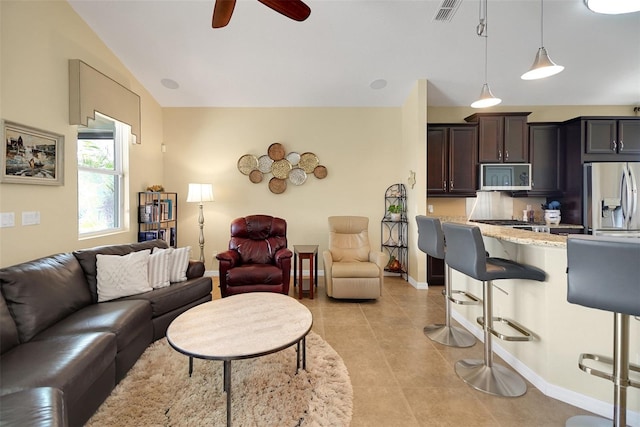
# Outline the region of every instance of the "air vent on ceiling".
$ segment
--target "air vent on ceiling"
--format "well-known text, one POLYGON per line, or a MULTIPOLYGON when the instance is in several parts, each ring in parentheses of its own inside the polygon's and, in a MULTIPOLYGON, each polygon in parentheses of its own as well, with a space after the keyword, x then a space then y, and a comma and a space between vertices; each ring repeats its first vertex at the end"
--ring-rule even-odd
POLYGON ((441 6, 437 10, 435 15, 433 19, 434 21, 449 22, 453 17, 458 8, 462 2, 462 0, 443 0, 441 6))

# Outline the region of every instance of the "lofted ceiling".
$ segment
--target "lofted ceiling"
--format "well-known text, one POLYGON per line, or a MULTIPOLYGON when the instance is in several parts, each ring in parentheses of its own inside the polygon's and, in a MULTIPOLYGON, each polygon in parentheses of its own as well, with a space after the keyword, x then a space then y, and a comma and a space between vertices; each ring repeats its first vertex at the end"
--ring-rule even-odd
MULTIPOLYGON (((214 0, 68 0, 74 9, 163 107, 276 107, 401 106, 417 79, 428 79, 428 106, 467 106, 479 96, 484 79, 484 39, 475 35, 479 17, 479 0, 463 0, 450 22, 433 21, 443 0, 305 0, 311 9, 311 16, 303 23, 290 20, 255 0, 238 0, 229 26, 212 30, 211 23, 214 0), (175 81, 180 87, 171 90, 160 82, 164 79, 175 81), (372 89, 372 81, 386 80, 385 88, 372 89)), ((640 105, 640 12, 623 15, 599 15, 588 10, 582 0, 545 0, 544 5, 544 45, 553 61, 566 67, 562 74, 536 81, 522 81, 519 76, 529 69, 541 44, 540 0, 488 0, 488 82, 494 94, 503 100, 502 105, 640 105)))

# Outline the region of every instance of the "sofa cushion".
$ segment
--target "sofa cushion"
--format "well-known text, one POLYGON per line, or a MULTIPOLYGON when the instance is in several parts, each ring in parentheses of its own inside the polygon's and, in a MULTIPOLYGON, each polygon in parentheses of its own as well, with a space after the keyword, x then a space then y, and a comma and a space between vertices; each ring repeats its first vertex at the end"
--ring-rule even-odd
POLYGON ((0 271, 0 284, 9 310, 15 322, 21 342, 29 341, 34 335, 74 312, 88 305, 92 302, 86 280, 79 263, 72 254, 67 253, 46 257, 5 268, 0 271))
POLYGON ((19 427, 27 426, 32 427, 66 427, 68 423, 62 390, 50 387, 37 387, 4 395, 0 397, 0 425, 8 427, 12 426, 19 427))
POLYGON ((18 332, 14 321, 10 314, 4 298, 0 291, 0 353, 4 353, 19 344, 18 332))
POLYGON ((103 302, 126 296, 147 292, 152 290, 148 280, 148 274, 149 258, 151 251, 147 249, 139 251, 133 252, 126 255, 109 255, 97 254, 97 282, 98 302, 103 302))
POLYGON ((85 333, 77 335, 60 336, 49 340, 33 341, 18 346, 2 355, 2 362, 0 366, 0 378, 2 378, 2 393, 7 394, 31 388, 46 386, 58 388, 63 391, 66 403, 71 404, 82 401, 83 395, 91 392, 91 386, 108 370, 112 371, 111 375, 113 379, 111 387, 115 386, 115 370, 116 342, 115 335, 110 333, 85 333))
POLYGON ((112 301, 90 305, 62 320, 34 337, 33 341, 49 340, 56 337, 95 332, 110 332, 115 334, 118 352, 126 347, 131 341, 137 337, 140 325, 151 322, 151 307, 148 301, 138 300, 123 301, 112 301))
POLYGON ((157 289, 152 292, 145 293, 131 296, 120 299, 119 301, 126 301, 130 300, 143 299, 150 302, 152 313, 152 317, 156 318, 164 314, 184 306, 205 296, 211 293, 212 287, 212 282, 211 277, 201 277, 182 282, 173 283, 168 287, 157 289))
POLYGON ((272 285, 278 285, 282 284, 283 278, 282 270, 275 265, 265 264, 245 264, 227 271, 226 278, 227 286, 236 286, 261 284, 272 285))
POLYGON ((169 246, 166 241, 159 239, 137 243, 117 245, 110 245, 74 251, 73 254, 79 262, 81 266, 87 281, 93 302, 98 302, 97 285, 97 254, 112 255, 125 255, 135 251, 150 249, 156 247, 165 248, 169 246))
POLYGON ((380 274, 380 269, 376 264, 368 262, 341 262, 332 264, 332 278, 363 278, 367 277, 372 278, 377 278, 380 274))

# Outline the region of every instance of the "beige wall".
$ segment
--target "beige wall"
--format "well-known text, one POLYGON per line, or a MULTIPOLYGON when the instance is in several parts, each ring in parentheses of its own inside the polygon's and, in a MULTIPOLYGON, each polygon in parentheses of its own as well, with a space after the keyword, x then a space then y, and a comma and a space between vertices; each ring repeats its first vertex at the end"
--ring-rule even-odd
POLYGON ((0 184, 0 212, 15 212, 16 226, 8 228, 0 228, 0 267, 55 253, 102 244, 134 241, 137 235, 135 209, 131 210, 129 217, 134 226, 130 231, 99 239, 77 240, 77 209, 76 126, 69 126, 68 81, 68 60, 76 57, 91 65, 141 96, 142 112, 142 145, 130 146, 130 205, 136 207, 135 192, 144 189, 147 184, 162 181, 163 171, 159 144, 162 140, 161 109, 157 103, 108 49, 64 1, 11 1, 1 0, 0 5, 1 32, 0 115, 3 119, 61 134, 65 136, 64 161, 64 186, 47 186, 16 184, 0 184), (21 213, 25 211, 40 211, 41 225, 21 226, 21 213))
MULTIPOLYGON (((318 244, 320 252, 327 248, 327 217, 333 215, 361 215, 369 218, 370 241, 373 249, 380 250, 380 222, 385 213, 384 196, 386 188, 396 183, 406 184, 410 170, 415 171, 417 184, 407 189, 409 216, 424 211, 425 176, 426 126, 423 118, 426 111, 426 81, 416 83, 403 108, 164 108, 164 142, 167 150, 164 156, 165 188, 179 192, 179 245, 190 244, 198 254, 198 205, 185 203, 188 182, 205 182, 214 184, 215 202, 205 205, 205 259, 208 270, 218 270, 214 255, 228 247, 230 221, 234 218, 251 214, 267 214, 287 219, 289 247, 298 244, 318 244), (269 173, 261 183, 254 184, 236 168, 238 160, 243 154, 264 155, 274 141, 283 144, 287 152, 313 152, 328 170, 328 176, 321 181, 310 174, 304 184, 299 186, 289 185, 283 194, 272 194, 268 188, 269 173)), ((410 248, 409 267, 412 282, 426 282, 426 273, 417 253, 417 248, 410 248)), ((409 241, 415 246, 414 226, 410 224, 409 241)))
POLYGON ((380 249, 380 221, 384 214, 384 194, 387 187, 406 178, 405 169, 402 165, 402 121, 400 108, 395 108, 166 108, 164 112, 164 142, 167 148, 164 158, 166 188, 179 193, 179 245, 190 244, 197 250, 197 205, 185 203, 188 182, 205 182, 214 184, 215 202, 205 205, 205 257, 208 269, 218 269, 212 260, 214 253, 227 249, 229 234, 229 225, 232 219, 251 214, 267 214, 287 219, 289 247, 298 244, 319 244, 321 252, 327 245, 327 217, 333 215, 360 215, 369 217, 370 240, 374 249, 380 249), (275 142, 283 144, 287 152, 314 152, 328 171, 328 176, 321 180, 310 175, 300 187, 289 184, 284 194, 272 194, 268 187, 269 174, 261 183, 254 184, 236 168, 238 160, 243 154, 266 155, 269 145, 275 142))
POLYGON ((426 80, 420 80, 413 88, 403 107, 403 139, 402 162, 397 167, 401 178, 398 182, 405 184, 407 191, 407 213, 409 237, 408 243, 409 251, 408 257, 409 271, 409 281, 415 286, 421 288, 426 287, 426 255, 417 248, 417 227, 414 216, 426 213, 426 200, 424 196, 426 192, 426 122, 423 118, 426 113, 427 87, 426 80), (411 172, 415 172, 415 184, 411 185, 408 181, 411 172))

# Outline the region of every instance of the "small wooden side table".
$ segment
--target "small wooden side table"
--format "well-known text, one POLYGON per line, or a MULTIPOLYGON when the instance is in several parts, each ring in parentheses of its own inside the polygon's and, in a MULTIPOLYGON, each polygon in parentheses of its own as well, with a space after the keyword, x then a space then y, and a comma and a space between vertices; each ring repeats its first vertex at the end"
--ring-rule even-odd
POLYGON ((310 284, 310 298, 314 299, 314 283, 317 287, 318 263, 318 245, 294 245, 294 287, 296 287, 299 281, 298 298, 302 300, 303 294, 303 270, 302 266, 305 259, 309 260, 310 284), (299 280, 298 277, 297 270, 299 270, 299 280))

